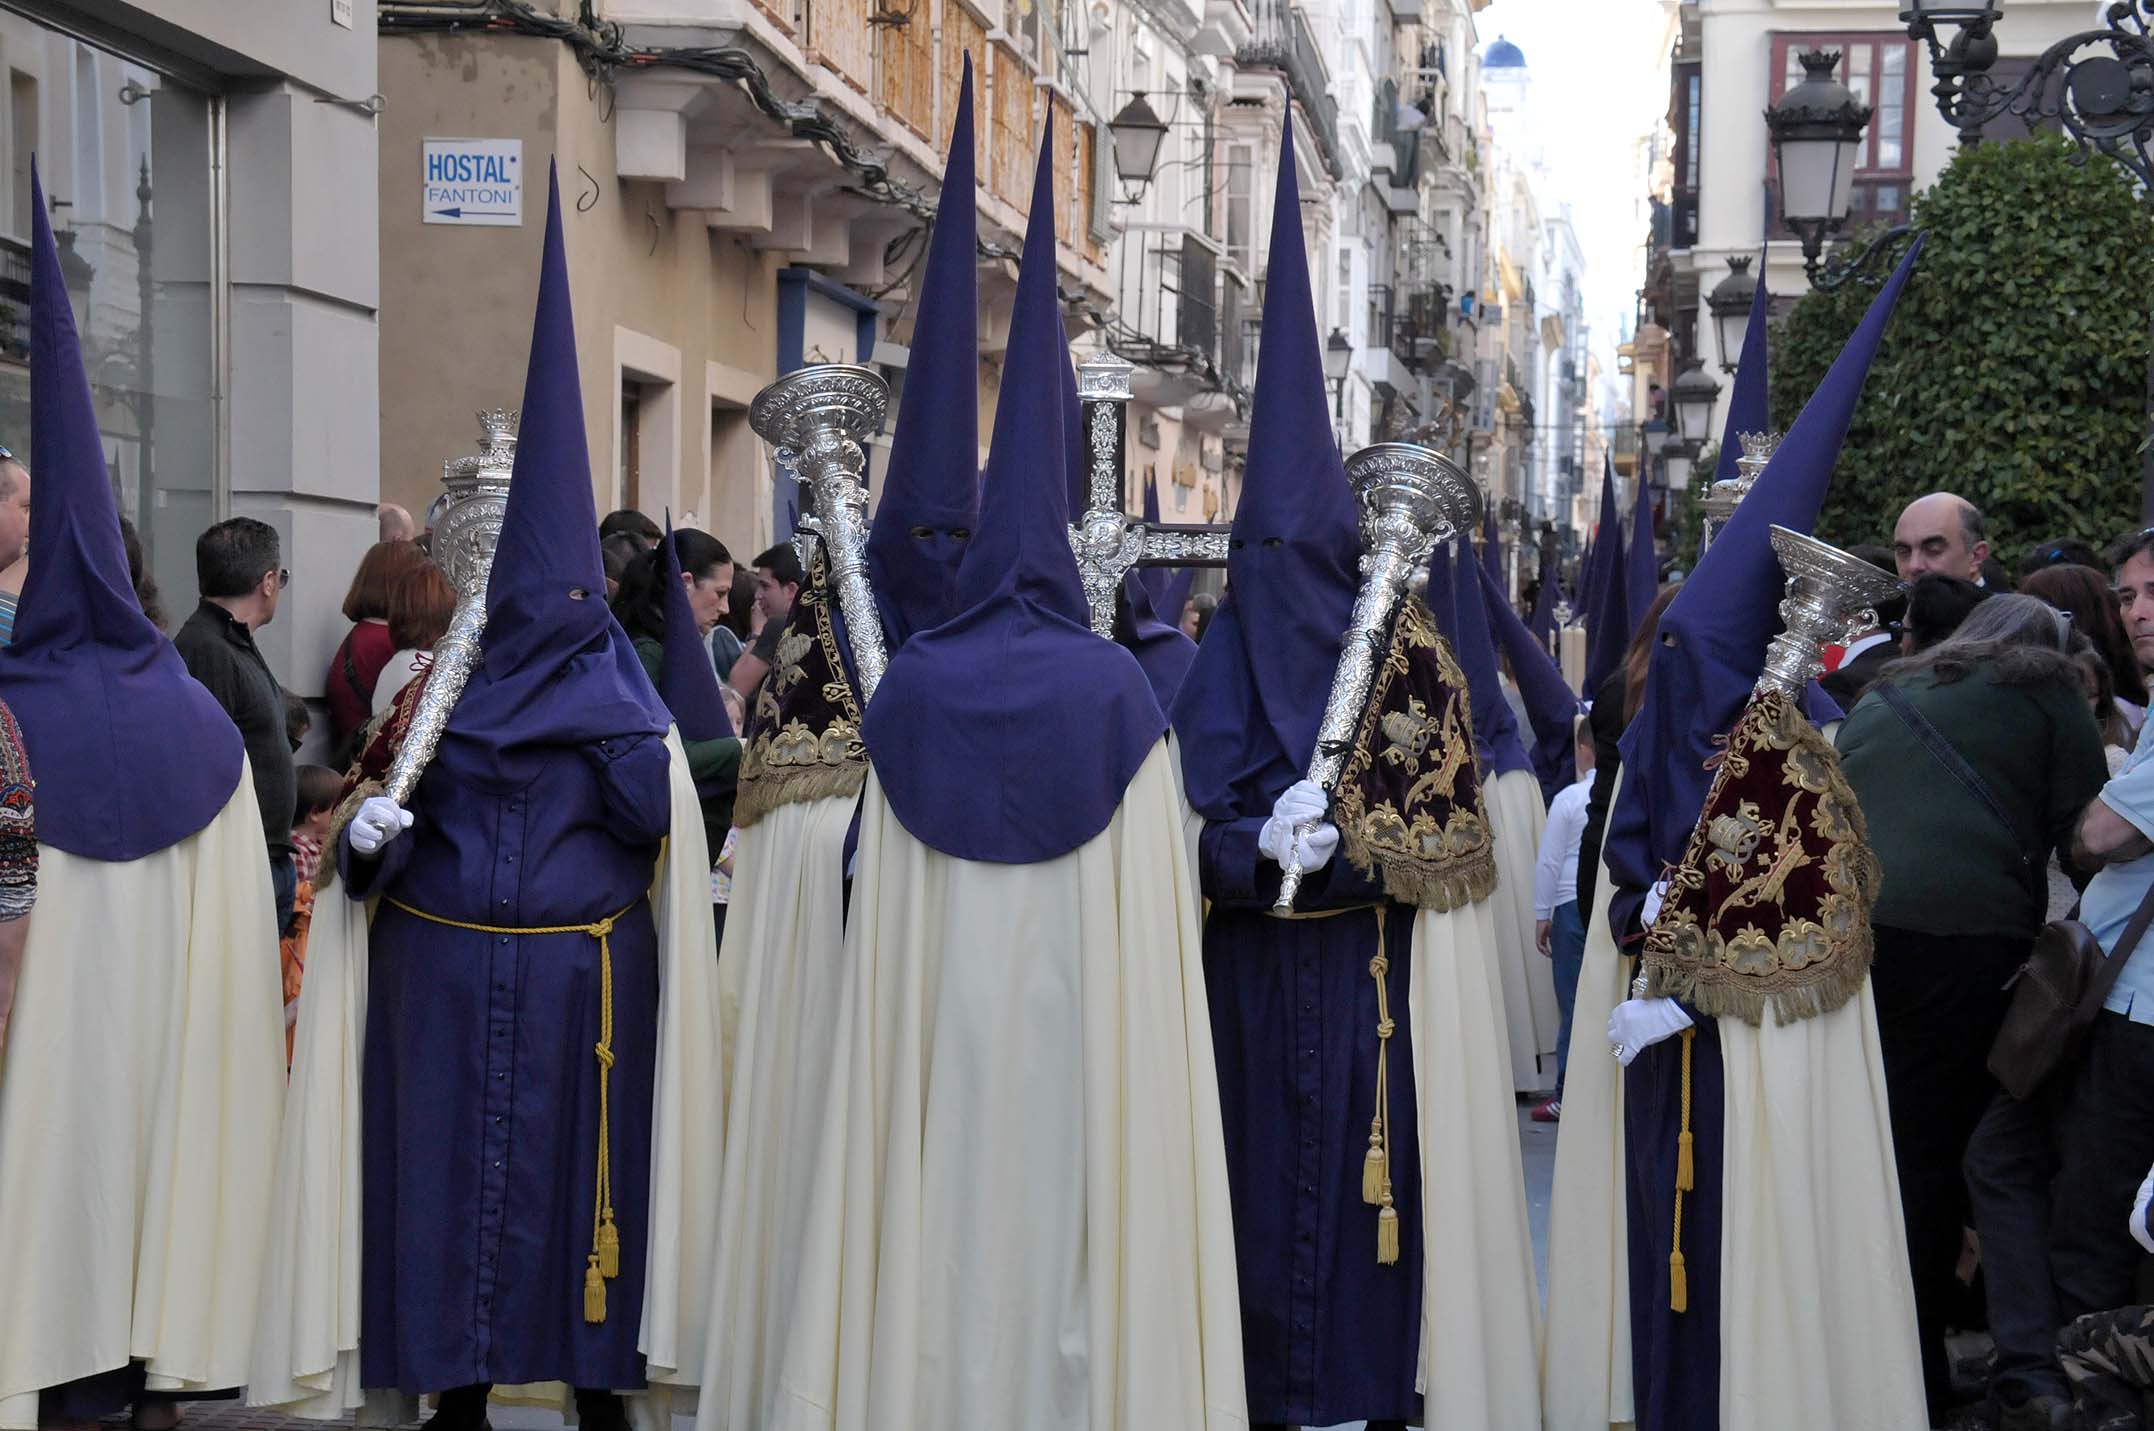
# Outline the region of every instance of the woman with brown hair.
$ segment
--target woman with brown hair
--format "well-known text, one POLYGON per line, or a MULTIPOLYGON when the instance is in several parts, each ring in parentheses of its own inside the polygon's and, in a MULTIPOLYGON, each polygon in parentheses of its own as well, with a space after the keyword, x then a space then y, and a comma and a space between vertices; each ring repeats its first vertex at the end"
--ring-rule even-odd
POLYGON ((386 710, 406 684, 430 667, 434 645, 446 632, 456 605, 456 592, 442 572, 427 560, 398 575, 388 594, 386 629, 395 651, 380 669, 370 698, 373 711, 386 710))
POLYGON ((361 560, 341 609, 346 619, 354 623, 329 662, 325 696, 330 711, 332 746, 342 748, 375 710, 373 695, 380 673, 397 649, 387 623, 390 590, 399 577, 418 567, 430 567, 427 556, 411 542, 381 542, 370 548, 361 560))
POLYGON ((2109 668, 2113 684, 2113 700, 2133 740, 2145 718, 2148 690, 2118 608, 2114 590, 2102 572, 2079 565, 2053 565, 2031 573, 2021 581, 2020 590, 2071 616, 2074 629, 2087 637, 2109 668))
POLYGON ((1633 632, 1622 662, 1595 693, 1587 717, 1592 732, 1595 757, 1593 784, 1580 846, 1577 880, 1578 903, 1581 911, 1590 911, 1599 871, 1601 846, 1620 757, 1617 744, 1642 700, 1653 638, 1660 618, 1681 587, 1676 582, 1662 586, 1637 629, 1633 632))

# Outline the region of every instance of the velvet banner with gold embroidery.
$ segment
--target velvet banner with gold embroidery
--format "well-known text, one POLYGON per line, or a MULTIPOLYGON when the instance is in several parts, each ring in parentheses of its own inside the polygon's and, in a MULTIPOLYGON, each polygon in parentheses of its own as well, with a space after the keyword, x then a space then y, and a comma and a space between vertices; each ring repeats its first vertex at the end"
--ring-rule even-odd
POLYGON ((757 694, 744 742, 734 817, 736 827, 747 828, 769 812, 788 804, 816 799, 857 795, 864 785, 868 762, 860 731, 860 708, 847 674, 832 617, 824 557, 818 549, 806 583, 801 587, 772 665, 757 694))
POLYGON ((1442 912, 1485 898, 1497 886, 1494 850, 1484 814, 1466 677, 1422 598, 1410 595, 1400 606, 1387 655, 1379 666, 1355 741, 1335 791, 1333 814, 1346 859, 1381 882, 1388 896, 1402 903, 1442 912))
POLYGON ((1683 998, 1706 1014, 1759 1024, 1768 1005, 1782 1024, 1831 1012, 1857 993, 1868 973, 1872 954, 1870 916, 1881 881, 1881 867, 1867 844, 1864 817, 1833 750, 1789 696, 1770 690, 1753 698, 1730 734, 1701 816, 1644 945, 1650 994, 1683 998))

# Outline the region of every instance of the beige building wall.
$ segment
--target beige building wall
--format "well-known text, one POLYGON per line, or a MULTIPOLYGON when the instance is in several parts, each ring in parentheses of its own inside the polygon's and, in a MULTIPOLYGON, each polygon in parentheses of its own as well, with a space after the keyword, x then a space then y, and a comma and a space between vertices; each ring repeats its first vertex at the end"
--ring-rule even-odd
POLYGON ((629 504, 621 481, 623 445, 634 441, 640 478, 633 506, 709 529, 744 558, 767 544, 769 471, 763 446, 746 427, 746 404, 776 372, 775 277, 784 260, 707 227, 700 212, 668 208, 662 182, 618 179, 605 91, 593 95, 569 48, 549 41, 519 37, 431 35, 382 41, 382 246, 399 260, 383 270, 382 439, 384 496, 421 513, 439 491, 442 462, 472 449, 476 410, 520 402, 543 233, 548 160, 558 158, 594 498, 601 513, 629 504), (422 140, 453 137, 521 139, 525 176, 521 226, 467 227, 423 223, 420 187, 422 140), (641 391, 633 437, 620 431, 624 383, 641 391))

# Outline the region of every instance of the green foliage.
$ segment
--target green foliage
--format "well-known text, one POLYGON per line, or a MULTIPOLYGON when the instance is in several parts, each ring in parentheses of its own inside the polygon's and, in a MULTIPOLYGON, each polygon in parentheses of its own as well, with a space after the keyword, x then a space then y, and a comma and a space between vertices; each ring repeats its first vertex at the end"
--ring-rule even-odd
MULTIPOLYGON (((1929 235, 1869 376, 1821 515, 1818 534, 1839 545, 1887 541, 1900 508, 1933 489, 1957 492, 1985 510, 1994 551, 2009 564, 2034 541, 2075 536, 2098 547, 2139 524, 2141 451, 2147 432, 2149 343, 2154 333, 2154 218, 2116 166, 2097 157, 2081 165, 2068 141, 2047 135, 1963 150, 1932 188, 1914 197, 1911 219, 1929 235)), ((1785 432, 1891 270, 1882 262, 1835 293, 1812 291, 1774 326, 1771 354, 1771 409, 1775 426, 1785 432)), ((1857 235, 1841 253, 1859 252, 1871 235, 1857 235)))

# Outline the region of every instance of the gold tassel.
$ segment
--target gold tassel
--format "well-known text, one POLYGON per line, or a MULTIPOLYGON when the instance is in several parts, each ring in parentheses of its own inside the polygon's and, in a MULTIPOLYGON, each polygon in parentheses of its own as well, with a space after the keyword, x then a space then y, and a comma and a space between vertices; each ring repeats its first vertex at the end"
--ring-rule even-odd
POLYGON ((1393 1265, 1397 1263, 1400 1255, 1398 1218, 1393 1206, 1387 1200, 1379 1211, 1377 1235, 1377 1261, 1382 1265, 1393 1265))
POLYGON ((1380 1119, 1372 1122, 1369 1145, 1364 1161, 1362 1188, 1362 1200, 1369 1205, 1382 1204, 1384 1188, 1387 1178, 1387 1160, 1383 1144, 1383 1134, 1380 1119))
POLYGON ((598 1233, 596 1257, 600 1275, 607 1280, 618 1276, 620 1244, 619 1237, 610 1207, 605 1213, 598 1233))
POLYGON ((589 1256, 584 1283, 584 1320, 589 1324, 601 1324, 607 1319, 607 1297, 604 1279, 599 1266, 599 1256, 595 1253, 589 1256))
POLYGON ((1686 1129, 1679 1136, 1678 1161, 1675 1186, 1682 1191, 1691 1191, 1695 1189, 1694 1152, 1694 1134, 1686 1129))
POLYGON ((1684 1254, 1679 1250, 1670 1253, 1670 1310, 1675 1313, 1688 1313, 1687 1272, 1684 1254))

